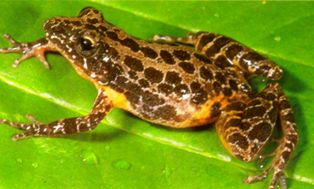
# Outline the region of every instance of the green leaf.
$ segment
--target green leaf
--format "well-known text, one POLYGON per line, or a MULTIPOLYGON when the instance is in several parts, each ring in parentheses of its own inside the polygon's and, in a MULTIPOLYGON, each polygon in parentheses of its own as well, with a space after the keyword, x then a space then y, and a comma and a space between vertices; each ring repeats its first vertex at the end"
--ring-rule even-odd
MULTIPOLYGON (((95 131, 61 138, 33 138, 15 142, 11 141, 10 137, 20 131, 1 125, 0 130, 0 188, 7 188, 194 188, 266 188, 269 183, 269 178, 264 182, 247 185, 242 182, 247 176, 261 171, 255 163, 245 163, 231 157, 220 142, 213 128, 177 130, 169 129, 142 121, 122 111, 115 109, 95 131)), ((312 81, 314 53, 314 2, 270 2, 266 1, 244 2, 205 2, 127 1, 43 1, 0 1, 0 34, 9 33, 20 41, 33 41, 44 36, 42 26, 45 20, 55 16, 76 16, 81 9, 87 6, 92 6, 101 10, 107 20, 139 38, 148 39, 154 34, 164 34, 183 37, 188 31, 207 31, 225 34, 268 56, 284 68, 285 74, 281 83, 294 109, 300 136, 300 141, 287 170, 289 188, 314 188, 314 168, 311 160, 314 154, 314 135, 311 131, 311 125, 314 121, 313 115, 314 111, 314 86, 312 81)), ((52 66, 51 70, 45 69, 36 58, 23 62, 16 70, 10 65, 19 55, 8 55, 0 54, 0 116, 11 120, 26 121, 24 115, 31 114, 43 122, 47 122, 62 118, 83 115, 89 112, 96 94, 96 90, 91 83, 79 77, 63 57, 48 53, 48 60, 52 66)), ((1 48, 10 45, 1 38, 0 42, 1 48)), ((256 86, 263 87, 263 83, 256 81, 256 86)))

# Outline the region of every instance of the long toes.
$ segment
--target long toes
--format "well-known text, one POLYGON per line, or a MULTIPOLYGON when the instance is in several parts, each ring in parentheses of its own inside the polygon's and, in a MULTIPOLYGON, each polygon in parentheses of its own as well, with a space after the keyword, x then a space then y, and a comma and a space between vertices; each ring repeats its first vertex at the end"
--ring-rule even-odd
POLYGON ((15 46, 19 44, 19 42, 18 42, 9 34, 4 34, 4 38, 10 42, 11 44, 15 46))
POLYGON ((269 171, 267 170, 264 171, 260 174, 258 175, 248 176, 246 180, 245 179, 245 183, 249 183, 248 184, 259 181, 264 180, 267 176, 269 171))
POLYGON ((23 132, 25 133, 20 133, 13 136, 12 139, 14 141, 15 141, 27 138, 29 137, 34 136, 34 134, 27 132, 23 132))
POLYGON ((9 125, 10 123, 10 121, 6 119, 0 119, 0 124, 4 124, 9 125))
POLYGON ((13 62, 12 67, 16 68, 21 62, 21 60, 19 59, 17 59, 13 62))

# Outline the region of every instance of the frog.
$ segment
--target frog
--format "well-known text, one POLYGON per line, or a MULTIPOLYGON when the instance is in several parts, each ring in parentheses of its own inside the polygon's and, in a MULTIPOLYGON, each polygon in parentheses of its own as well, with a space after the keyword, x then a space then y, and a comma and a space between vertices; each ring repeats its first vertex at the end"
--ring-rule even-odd
POLYGON ((240 160, 248 162, 258 160, 264 148, 273 138, 273 133, 277 124, 281 127, 282 135, 278 141, 278 145, 272 154, 274 158, 269 166, 259 174, 250 176, 244 182, 251 183, 265 179, 269 174, 273 174, 268 189, 273 189, 278 186, 287 189, 284 171, 298 142, 298 134, 292 108, 283 90, 278 82, 282 76, 283 70, 271 60, 233 39, 220 34, 201 31, 188 33, 185 37, 176 37, 164 35, 155 35, 151 40, 147 41, 132 36, 104 19, 103 14, 97 9, 90 7, 83 8, 77 17, 54 17, 48 20, 44 24, 45 37, 33 42, 20 43, 8 34, 3 35, 13 46, 5 48, 0 48, 0 53, 20 53, 21 57, 13 62, 13 67, 17 67, 20 63, 29 58, 36 57, 47 68, 51 68, 44 55, 48 52, 56 52, 65 57, 79 75, 94 84, 98 92, 92 108, 89 114, 79 117, 66 118, 48 123, 42 123, 33 119, 30 123, 23 123, 0 118, 0 124, 5 124, 23 131, 12 138, 14 140, 40 136, 55 137, 86 132, 95 129, 110 111, 114 108, 118 108, 128 112, 146 121, 167 127, 179 129, 213 125, 223 145, 230 154, 240 160), (249 80, 253 77, 262 77, 268 80, 267 86, 258 93, 253 90, 249 80))

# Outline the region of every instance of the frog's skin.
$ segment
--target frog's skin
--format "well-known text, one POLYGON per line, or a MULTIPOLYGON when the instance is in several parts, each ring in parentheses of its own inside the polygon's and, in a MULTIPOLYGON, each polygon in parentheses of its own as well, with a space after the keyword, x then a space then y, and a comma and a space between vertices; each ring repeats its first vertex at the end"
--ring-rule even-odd
POLYGON ((173 128, 181 128, 194 127, 213 123, 222 142, 228 151, 237 158, 244 161, 251 161, 256 159, 265 145, 270 140, 278 117, 283 134, 275 153, 271 166, 257 176, 249 176, 245 182, 249 183, 264 179, 270 171, 274 172, 269 188, 274 189, 278 183, 283 188, 287 187, 284 176, 284 170, 297 143, 298 137, 292 111, 287 99, 278 83, 270 83, 264 90, 257 94, 253 94, 248 79, 252 76, 262 76, 270 80, 279 80, 283 71, 275 64, 252 50, 227 37, 218 34, 203 32, 191 34, 184 38, 155 35, 152 43, 136 39, 104 20, 102 15, 99 11, 92 8, 84 8, 76 18, 56 17, 47 21, 44 26, 46 36, 38 41, 27 43, 19 43, 8 35, 4 36, 12 43, 13 47, 0 49, 0 53, 21 53, 22 57, 14 62, 13 67, 26 59, 35 56, 46 66, 49 67, 44 55, 47 50, 60 53, 69 61, 79 75, 95 84, 98 94, 91 112, 87 116, 64 119, 45 124, 34 121, 34 123, 21 123, 13 122, 3 119, 0 122, 25 131, 12 138, 16 140, 32 136, 58 136, 89 131, 95 128, 113 107, 123 109, 147 121, 173 128))

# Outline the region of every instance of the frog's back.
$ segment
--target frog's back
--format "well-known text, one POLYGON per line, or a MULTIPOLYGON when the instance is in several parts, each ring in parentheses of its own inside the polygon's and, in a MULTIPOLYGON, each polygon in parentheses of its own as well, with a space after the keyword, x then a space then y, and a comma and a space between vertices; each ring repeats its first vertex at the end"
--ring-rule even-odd
MULTIPOLYGON (((103 39, 104 49, 106 56, 98 58, 108 64, 100 64, 106 67, 106 77, 97 82, 106 89, 113 90, 116 92, 112 96, 115 106, 126 110, 142 118, 159 124, 170 125, 173 127, 188 127, 205 124, 214 121, 219 114, 220 107, 223 106, 225 100, 232 99, 235 94, 239 95, 239 88, 245 88, 249 87, 244 77, 231 67, 223 69, 213 64, 211 60, 187 46, 156 43, 151 43, 132 38, 116 28, 112 28, 111 30, 107 30, 103 39), (117 100, 117 94, 122 95, 126 100, 117 100)), ((104 68, 95 67, 93 72, 100 75, 104 68)))

